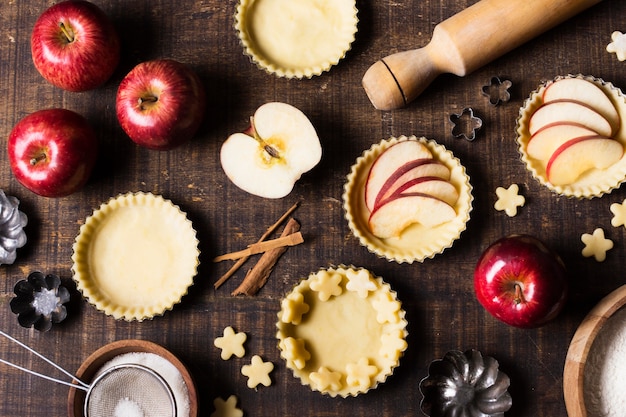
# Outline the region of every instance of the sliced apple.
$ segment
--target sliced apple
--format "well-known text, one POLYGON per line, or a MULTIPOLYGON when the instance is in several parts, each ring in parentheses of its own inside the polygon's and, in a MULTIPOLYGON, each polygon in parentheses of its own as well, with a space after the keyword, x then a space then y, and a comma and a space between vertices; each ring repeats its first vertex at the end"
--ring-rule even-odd
MULTIPOLYGON (((455 186, 447 180, 438 177, 430 176, 426 176, 413 179, 401 185, 389 198, 393 198, 399 195, 413 194, 415 193, 428 195, 444 201, 449 205, 454 206, 458 200, 459 194, 455 186)), ((382 200, 379 204, 384 204, 386 200, 382 200)))
POLYGON ((397 195, 395 198, 390 198, 383 204, 379 206, 370 214, 369 221, 369 228, 373 235, 383 239, 400 236, 403 230, 412 224, 419 223, 428 228, 436 226, 454 219, 456 212, 452 206, 441 200, 426 194, 414 193, 397 195))
POLYGON ((264 104, 257 109, 252 119, 251 128, 244 133, 234 133, 223 143, 220 153, 220 161, 225 174, 236 186, 249 193, 266 198, 281 198, 289 194, 300 177, 318 164, 322 155, 322 149, 317 133, 307 116, 298 109, 286 103, 272 102, 264 104))
POLYGON ((384 151, 376 158, 371 167, 366 181, 365 190, 365 198, 367 206, 371 211, 376 197, 383 186, 388 179, 400 167, 407 163, 415 160, 432 158, 432 154, 425 144, 416 140, 407 140, 395 143, 384 151))
POLYGON ((450 179, 450 171, 448 167, 439 161, 432 158, 420 159, 409 162, 398 168, 385 182, 382 186, 379 192, 372 201, 365 201, 371 212, 380 202, 394 194, 397 189, 407 182, 420 177, 437 177, 446 180, 450 179))
POLYGON ((612 127, 612 131, 616 132, 620 125, 620 116, 615 106, 609 97, 599 86, 592 82, 581 78, 563 78, 548 85, 545 89, 542 96, 544 104, 545 103, 567 99, 574 99, 587 105, 595 110, 608 120, 612 127))
POLYGON ((565 123, 558 122, 558 123, 549 124, 540 129, 531 136, 528 142, 526 150, 529 156, 538 160, 547 161, 556 149, 557 149, 563 144, 577 137, 594 136, 598 136, 598 133, 588 128, 581 124, 569 122, 565 123))
POLYGON ((555 185, 564 185, 573 183, 584 173, 591 169, 604 169, 609 167, 621 159, 623 152, 623 147, 621 143, 615 139, 599 136, 594 137, 586 137, 574 139, 560 146, 552 155, 546 167, 546 174, 549 181, 555 185))
POLYGON ((529 122, 529 133, 532 135, 545 126, 558 122, 564 123, 569 122, 578 123, 583 125, 603 136, 610 137, 614 134, 613 127, 606 118, 592 108, 585 104, 577 101, 569 100, 557 100, 541 105, 531 116, 529 122))

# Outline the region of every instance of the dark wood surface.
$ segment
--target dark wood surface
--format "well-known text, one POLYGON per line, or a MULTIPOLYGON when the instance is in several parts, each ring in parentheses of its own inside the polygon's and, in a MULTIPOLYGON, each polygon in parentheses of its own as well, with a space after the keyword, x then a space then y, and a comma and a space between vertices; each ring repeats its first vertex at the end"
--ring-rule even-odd
MULTIPOLYGON (((164 345, 189 366, 198 387, 201 417, 213 413, 213 398, 237 395, 246 416, 420 416, 418 382, 426 375, 429 362, 454 349, 477 349, 499 360, 501 368, 511 377, 512 408, 507 416, 566 416, 562 390, 562 371, 568 344, 581 319, 602 297, 625 282, 624 229, 611 227, 609 206, 626 198, 624 187, 602 198, 582 201, 558 196, 538 184, 520 162, 515 142, 515 120, 522 102, 541 81, 569 73, 591 74, 626 88, 626 65, 604 50, 614 30, 626 30, 626 1, 607 0, 464 78, 442 75, 415 102, 401 110, 380 113, 371 106, 359 82, 369 65, 390 53, 426 45, 436 24, 474 2, 458 0, 359 1, 359 31, 350 53, 329 72, 309 80, 281 80, 258 69, 244 56, 233 26, 235 0, 96 0, 114 21, 122 37, 123 57, 117 72, 106 86, 86 93, 66 93, 46 83, 31 62, 29 42, 33 23, 52 0, 4 0, 0 8, 0 138, 6 138, 14 124, 27 114, 46 107, 63 107, 81 112, 97 129, 102 146, 96 170, 85 189, 67 198, 48 199, 35 196, 16 182, 8 167, 6 146, 0 150, 0 188, 22 200, 20 207, 29 217, 27 245, 19 250, 16 263, 0 267, 0 327, 72 372, 96 349, 112 341, 131 338, 145 339, 164 345), (34 270, 60 275, 71 288, 71 247, 80 226, 96 206, 121 193, 140 190, 161 194, 186 210, 197 230, 202 252, 200 270, 188 295, 166 315, 144 322, 115 321, 89 305, 74 290, 68 319, 45 334, 20 327, 9 308, 14 284, 34 270), (336 264, 364 266, 390 283, 403 303, 409 322, 409 347, 394 375, 372 392, 350 399, 333 399, 312 391, 293 377, 280 357, 274 336, 279 300, 294 284, 314 270, 336 264), (351 234, 344 216, 341 197, 345 178, 357 157, 374 143, 388 137, 413 134, 433 139, 451 149, 466 167, 474 187, 474 209, 466 231, 450 250, 422 263, 398 264, 371 255, 351 234), (474 298, 472 277, 474 265, 483 248, 501 236, 522 232, 539 236, 563 256, 570 272, 571 294, 566 308, 556 320, 539 329, 522 330, 509 327, 490 317, 474 298), (230 134, 244 129, 253 110, 267 101, 283 101, 294 105, 307 114, 318 131, 325 154, 320 164, 300 180, 292 194, 282 200, 266 200, 243 193, 227 180, 218 162, 219 146, 230 134), (154 152, 134 146, 118 126, 113 108, 116 88, 123 75, 139 62, 164 56, 188 63, 202 76, 210 100, 202 130, 192 142, 169 152, 154 152), (296 200, 302 203, 295 216, 301 223, 306 243, 286 251, 266 286, 254 297, 230 297, 253 262, 247 264, 217 292, 212 284, 230 265, 211 263, 212 257, 254 242, 296 200), (228 324, 248 334, 247 356, 222 362, 213 342, 228 324), (485 122, 474 143, 452 137, 448 116, 470 106, 485 122), (256 353, 275 364, 272 386, 251 390, 239 370, 256 353), (581 234, 590 232, 601 226, 616 245, 603 264, 582 256, 581 234), (527 203, 513 219, 494 209, 496 187, 518 183, 527 203), (479 92, 493 75, 513 81, 511 101, 494 108, 479 92)), ((65 416, 67 388, 2 366, 0 370, 0 416, 65 416)), ((52 369, 0 339, 0 357, 58 376, 52 369)))

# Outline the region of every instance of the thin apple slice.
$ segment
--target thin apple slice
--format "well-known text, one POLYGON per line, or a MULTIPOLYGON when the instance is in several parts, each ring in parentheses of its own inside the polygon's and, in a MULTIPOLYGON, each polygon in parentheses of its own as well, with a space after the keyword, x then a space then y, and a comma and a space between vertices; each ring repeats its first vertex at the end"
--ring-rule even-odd
POLYGON ((369 226, 371 233, 382 239, 394 237, 398 237, 408 226, 415 223, 419 223, 428 228, 433 227, 452 220, 456 215, 455 209, 447 203, 441 200, 426 194, 414 193, 398 195, 397 197, 388 199, 385 203, 379 206, 370 214, 369 221, 369 226))
POLYGON ((549 181, 555 185, 566 185, 574 182, 585 172, 591 169, 604 169, 609 167, 621 159, 623 152, 623 147, 621 143, 615 139, 599 136, 590 138, 586 137, 574 139, 560 146, 554 153, 548 162, 546 169, 546 174, 549 181))
POLYGON ((374 202, 381 189, 390 176, 400 167, 411 161, 422 159, 428 159, 432 158, 431 152, 422 142, 415 140, 406 140, 394 144, 388 148, 375 159, 369 172, 365 187, 365 195, 366 205, 371 211, 374 205, 374 202))
POLYGON ((534 135, 538 130, 547 125, 559 122, 572 122, 581 124, 595 131, 600 135, 610 137, 613 135, 613 128, 607 119, 592 108, 583 103, 571 100, 559 100, 543 104, 531 115, 529 122, 529 134, 534 135))
POLYGON ((566 123, 556 122, 558 123, 549 124, 540 129, 533 135, 529 139, 526 150, 530 157, 543 161, 547 161, 554 152, 558 148, 565 143, 577 137, 594 136, 598 136, 598 133, 588 128, 581 124, 570 122, 566 123))
MULTIPOLYGON (((442 200, 453 207, 458 200, 459 194, 455 186, 447 180, 438 177, 430 176, 426 176, 413 179, 401 185, 389 198, 393 198, 398 195, 404 195, 417 193, 420 194, 425 194, 436 198, 442 200)), ((386 200, 382 200, 379 204, 384 204, 386 200)))
POLYGON ((544 103, 566 99, 579 101, 584 103, 595 110, 607 119, 613 128, 613 132, 617 131, 620 125, 620 116, 615 106, 606 93, 599 86, 592 82, 581 78, 563 78, 548 85, 544 91, 542 97, 544 103))
POLYGON ((450 171, 448 167, 436 159, 430 158, 425 159, 420 159, 409 162, 400 167, 385 181, 374 201, 366 201, 371 212, 372 210, 384 200, 388 198, 395 193, 397 189, 405 184, 405 183, 420 177, 437 177, 446 180, 450 179, 450 171))

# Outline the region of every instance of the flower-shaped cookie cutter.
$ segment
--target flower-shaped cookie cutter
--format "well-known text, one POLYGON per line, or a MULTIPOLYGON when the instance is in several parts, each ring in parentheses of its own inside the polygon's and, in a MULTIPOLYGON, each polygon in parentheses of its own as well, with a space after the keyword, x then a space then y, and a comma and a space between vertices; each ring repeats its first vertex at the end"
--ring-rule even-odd
POLYGON ((512 407, 512 399, 508 391, 510 380, 506 374, 500 371, 498 361, 489 356, 484 356, 478 351, 473 349, 464 352, 458 351, 448 351, 442 359, 435 360, 429 365, 428 375, 419 383, 419 389, 423 396, 420 406, 423 412, 430 417, 441 417, 453 415, 461 415, 471 417, 501 417, 512 407))
POLYGON ((473 141, 476 137, 477 132, 481 129, 483 123, 481 119, 475 115, 472 108, 464 108, 460 114, 450 114, 449 119, 452 124, 452 135, 456 138, 462 138, 469 141, 473 141))
POLYGON ((501 80, 499 77, 495 76, 490 79, 488 84, 483 86, 481 91, 482 95, 489 98, 489 102, 493 107, 497 106, 502 103, 505 103, 509 101, 511 96, 509 90, 513 83, 509 80, 501 80))
POLYGON ((64 320, 68 314, 64 304, 70 301, 70 293, 67 288, 63 286, 59 277, 51 274, 45 275, 40 272, 32 272, 26 280, 21 280, 17 282, 14 288, 15 297, 10 301, 10 305, 12 312, 18 315, 18 321, 21 326, 28 328, 33 327, 39 331, 45 332, 51 329, 53 323, 58 323, 64 320))
POLYGON ((0 190, 0 264, 13 264, 16 258, 16 250, 22 247, 26 244, 27 238, 23 229, 27 224, 28 220, 26 215, 18 209, 19 201, 16 197, 6 195, 3 190, 0 190))

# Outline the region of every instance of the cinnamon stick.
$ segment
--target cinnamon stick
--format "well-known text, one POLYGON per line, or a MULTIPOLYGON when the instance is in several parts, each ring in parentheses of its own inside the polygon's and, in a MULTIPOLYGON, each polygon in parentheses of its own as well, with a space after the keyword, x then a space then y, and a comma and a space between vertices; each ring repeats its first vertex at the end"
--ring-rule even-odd
MULTIPOLYGON (((267 229, 265 233, 261 236, 257 242, 258 243, 262 242, 278 228, 298 207, 300 203, 296 202, 273 224, 267 229)), ((225 282, 246 262, 249 257, 246 256, 241 258, 223 275, 214 283, 214 288, 217 289, 225 282)))
POLYGON ((299 232, 275 239, 256 243, 249 245, 246 249, 221 255, 213 259, 214 262, 220 262, 226 260, 234 260, 269 251, 278 248, 289 246, 294 246, 304 242, 303 235, 299 232))
MULTIPOLYGON (((230 294, 234 296, 243 294, 250 296, 256 294, 265 284, 278 260, 287 249, 287 246, 276 248, 266 252, 262 255, 257 263, 246 275, 240 286, 230 294)), ((298 233, 300 229, 300 224, 291 217, 282 232, 280 237, 283 237, 298 233)))

